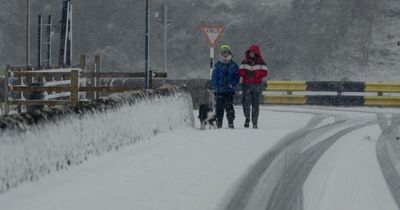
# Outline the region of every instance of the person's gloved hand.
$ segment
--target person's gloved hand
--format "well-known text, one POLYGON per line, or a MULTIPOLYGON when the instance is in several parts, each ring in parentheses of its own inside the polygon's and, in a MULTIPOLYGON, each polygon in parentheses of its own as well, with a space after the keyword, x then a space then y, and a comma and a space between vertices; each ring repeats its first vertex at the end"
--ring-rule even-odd
POLYGON ((255 76, 255 72, 250 70, 247 70, 246 72, 247 76, 255 76))

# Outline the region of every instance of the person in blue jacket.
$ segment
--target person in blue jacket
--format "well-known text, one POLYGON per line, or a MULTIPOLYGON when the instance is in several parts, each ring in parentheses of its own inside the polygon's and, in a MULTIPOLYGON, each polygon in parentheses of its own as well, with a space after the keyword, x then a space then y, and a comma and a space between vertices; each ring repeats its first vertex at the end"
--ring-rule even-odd
POLYGON ((230 46, 226 45, 222 45, 219 50, 220 54, 220 59, 217 61, 213 70, 211 82, 216 96, 216 120, 218 128, 222 128, 224 113, 226 110, 229 128, 233 129, 234 127, 235 112, 233 104, 236 88, 240 81, 238 64, 232 60, 232 54, 230 46))

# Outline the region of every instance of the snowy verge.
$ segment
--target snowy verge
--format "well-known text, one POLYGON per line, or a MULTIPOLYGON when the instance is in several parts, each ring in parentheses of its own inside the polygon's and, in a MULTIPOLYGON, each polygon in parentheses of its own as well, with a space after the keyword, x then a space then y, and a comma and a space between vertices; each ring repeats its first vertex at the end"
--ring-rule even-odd
POLYGON ((73 109, 65 108, 44 110, 41 114, 10 116, 2 121, 3 128, 0 134, 0 192, 4 192, 26 181, 34 181, 49 173, 65 169, 72 165, 78 164, 86 160, 91 156, 102 154, 153 136, 159 133, 186 127, 192 127, 194 123, 192 100, 189 94, 180 89, 172 87, 165 87, 152 91, 139 91, 117 94, 96 101, 90 104, 73 109))

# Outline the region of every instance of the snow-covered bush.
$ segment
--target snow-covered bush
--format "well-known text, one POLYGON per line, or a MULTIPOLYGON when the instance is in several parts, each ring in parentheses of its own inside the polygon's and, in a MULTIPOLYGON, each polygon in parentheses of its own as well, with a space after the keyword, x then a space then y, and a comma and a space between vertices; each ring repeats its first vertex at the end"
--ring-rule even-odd
POLYGON ((4 192, 26 181, 34 181, 44 175, 67 168, 72 165, 81 163, 91 156, 102 154, 153 136, 158 133, 180 128, 194 126, 194 119, 192 105, 192 100, 189 94, 179 89, 170 87, 151 91, 137 91, 114 95, 80 107, 74 110, 68 108, 44 110, 42 115, 37 112, 34 116, 27 114, 9 117, 0 121, 3 128, 0 132, 0 192, 4 192))

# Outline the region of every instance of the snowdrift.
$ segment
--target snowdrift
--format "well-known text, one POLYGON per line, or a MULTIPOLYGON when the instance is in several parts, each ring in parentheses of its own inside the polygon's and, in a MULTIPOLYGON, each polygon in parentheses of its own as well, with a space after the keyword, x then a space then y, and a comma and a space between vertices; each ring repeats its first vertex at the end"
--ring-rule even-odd
POLYGON ((47 174, 64 169, 87 160, 90 156, 99 155, 109 151, 117 150, 122 147, 152 137, 158 133, 186 127, 194 126, 194 120, 191 96, 186 91, 172 87, 165 87, 155 90, 129 92, 121 94, 116 94, 109 97, 100 99, 92 103, 73 109, 69 108, 47 109, 40 113, 27 114, 11 116, 0 120, 0 192, 4 192, 19 185, 21 182, 34 181, 47 174))

